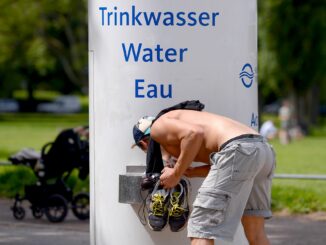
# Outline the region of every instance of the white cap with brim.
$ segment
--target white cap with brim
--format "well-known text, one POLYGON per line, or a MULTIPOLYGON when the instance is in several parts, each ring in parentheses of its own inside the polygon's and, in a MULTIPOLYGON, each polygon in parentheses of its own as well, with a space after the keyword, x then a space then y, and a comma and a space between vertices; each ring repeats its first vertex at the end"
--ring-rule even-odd
POLYGON ((141 118, 140 118, 133 128, 133 135, 135 142, 136 143, 132 145, 132 149, 133 148, 146 136, 150 135, 150 132, 153 120, 156 118, 154 117, 149 116, 145 116, 141 118))

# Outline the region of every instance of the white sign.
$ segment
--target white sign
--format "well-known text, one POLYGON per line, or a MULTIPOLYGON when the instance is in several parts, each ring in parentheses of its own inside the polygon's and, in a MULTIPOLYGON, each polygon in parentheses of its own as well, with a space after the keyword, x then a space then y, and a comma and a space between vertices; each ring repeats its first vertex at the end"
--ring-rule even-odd
MULTIPOLYGON (((93 245, 162 244, 190 244, 185 232, 171 233, 168 228, 162 232, 153 232, 139 222, 137 205, 122 204, 118 202, 119 174, 125 174, 126 165, 136 165, 145 164, 145 156, 143 152, 129 147, 133 144, 132 127, 142 115, 155 115, 161 110, 182 101, 197 99, 206 105, 205 110, 234 118, 258 130, 257 79, 257 12, 255 0, 214 1, 210 0, 144 0, 126 1, 90 0, 89 5, 89 53, 91 112, 90 126, 91 130, 91 239, 93 245)), ((234 244, 246 244, 242 232, 237 232, 234 244)), ((201 181, 197 180, 193 182, 193 198, 201 181)))

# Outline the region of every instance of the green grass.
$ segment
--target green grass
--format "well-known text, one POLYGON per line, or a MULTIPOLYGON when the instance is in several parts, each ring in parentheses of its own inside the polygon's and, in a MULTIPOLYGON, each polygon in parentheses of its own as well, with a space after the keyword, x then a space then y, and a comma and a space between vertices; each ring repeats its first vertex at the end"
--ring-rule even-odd
MULTIPOLYGON (((299 140, 293 141, 287 145, 281 145, 277 139, 271 141, 277 155, 277 162, 276 173, 301 174, 307 174, 326 175, 326 118, 321 118, 318 126, 311 128, 309 136, 299 140)), ((326 180, 309 180, 287 179, 274 179, 272 193, 272 207, 274 211, 286 210, 291 213, 307 213, 317 211, 326 211, 326 180)), ((263 121, 272 120, 278 128, 280 124, 276 115, 266 115, 261 116, 263 121)))
POLYGON ((41 114, 32 114, 18 113, 16 114, 0 114, 0 161, 7 161, 9 156, 26 147, 33 148, 36 150, 40 150, 42 146, 48 142, 53 141, 60 131, 66 128, 75 127, 81 125, 88 125, 88 113, 65 115, 41 114))
POLYGON ((272 144, 277 154, 277 166, 276 173, 285 173, 308 174, 326 174, 326 137, 312 137, 310 136, 293 142, 287 145, 282 145, 276 140, 271 141, 271 145, 272 144))
MULTIPOLYGON (((22 197, 24 194, 24 187, 27 185, 32 185, 36 183, 37 179, 33 172, 31 168, 24 166, 16 166, 11 165, 7 166, 0 166, 0 197, 13 198, 18 192, 22 197)), ((89 192, 89 178, 82 180, 79 179, 77 170, 74 170, 71 175, 66 182, 67 186, 68 186, 76 193, 81 191, 85 192, 89 192)), ((50 182, 54 180, 49 180, 50 182)))
POLYGON ((282 211, 286 210, 290 213, 308 213, 318 211, 326 211, 326 181, 308 180, 288 180, 274 179, 273 185, 272 196, 272 207, 273 211, 282 211))
MULTIPOLYGON (((324 133, 325 126, 321 126, 320 128, 314 128, 315 133, 312 135, 319 135, 306 137, 300 140, 293 141, 287 145, 282 145, 276 140, 271 141, 277 155, 277 162, 276 173, 299 174, 307 174, 326 175, 326 150, 326 137, 324 133)), ((272 198, 272 206, 274 211, 286 210, 291 213, 307 213, 317 211, 326 211, 326 180, 309 180, 287 179, 274 179, 273 183, 272 198)))

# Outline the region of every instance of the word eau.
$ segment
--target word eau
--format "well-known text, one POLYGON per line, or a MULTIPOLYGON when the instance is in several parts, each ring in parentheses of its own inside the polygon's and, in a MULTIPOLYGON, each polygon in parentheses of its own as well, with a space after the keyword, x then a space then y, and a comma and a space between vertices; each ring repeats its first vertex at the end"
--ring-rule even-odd
POLYGON ((144 79, 136 79, 135 82, 135 97, 138 98, 151 98, 149 99, 156 98, 172 98, 172 84, 166 84, 168 85, 160 84, 146 84, 144 79))

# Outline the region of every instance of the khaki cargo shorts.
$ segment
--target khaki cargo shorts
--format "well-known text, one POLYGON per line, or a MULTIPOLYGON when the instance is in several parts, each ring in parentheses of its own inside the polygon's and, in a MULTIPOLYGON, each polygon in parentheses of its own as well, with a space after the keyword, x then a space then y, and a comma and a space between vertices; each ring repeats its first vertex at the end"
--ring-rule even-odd
POLYGON ((275 166, 275 154, 272 148, 262 136, 254 135, 244 135, 235 138, 227 142, 223 149, 210 155, 211 167, 210 171, 199 190, 196 198, 193 204, 193 210, 188 222, 188 237, 198 238, 213 239, 219 238, 228 241, 232 241, 236 230, 243 215, 255 215, 270 218, 272 214, 270 209, 271 201, 271 187, 273 174, 275 166))

